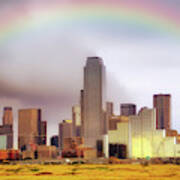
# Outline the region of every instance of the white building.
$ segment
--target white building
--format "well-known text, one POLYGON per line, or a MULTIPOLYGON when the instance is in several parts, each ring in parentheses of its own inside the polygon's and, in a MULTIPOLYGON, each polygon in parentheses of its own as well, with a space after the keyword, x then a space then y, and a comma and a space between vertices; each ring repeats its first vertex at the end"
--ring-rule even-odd
POLYGON ((164 130, 156 130, 156 110, 154 109, 143 108, 139 113, 138 115, 129 117, 129 122, 124 123, 119 123, 118 126, 117 130, 110 131, 108 132, 109 138, 109 144, 122 144, 126 145, 127 149, 127 158, 143 158, 164 157, 180 157, 180 144, 176 144, 176 137, 167 137, 166 135, 166 131, 164 130))

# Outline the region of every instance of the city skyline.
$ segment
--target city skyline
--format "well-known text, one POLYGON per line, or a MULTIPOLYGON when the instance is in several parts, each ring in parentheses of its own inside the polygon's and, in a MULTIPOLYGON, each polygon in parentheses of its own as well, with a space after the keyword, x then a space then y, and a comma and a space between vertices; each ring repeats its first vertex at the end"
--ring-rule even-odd
POLYGON ((82 13, 88 9, 88 4, 75 3, 73 6, 70 2, 65 9, 60 2, 54 1, 25 1, 15 0, 14 3, 2 0, 0 3, 0 28, 4 30, 0 32, 0 117, 3 117, 3 107, 12 106, 14 111, 14 128, 17 129, 17 110, 24 108, 42 108, 43 112, 43 120, 48 120, 48 141, 50 136, 57 132, 58 123, 64 119, 71 119, 71 106, 79 103, 79 90, 83 88, 83 69, 86 57, 91 56, 98 56, 102 57, 107 68, 107 76, 108 96, 107 101, 114 101, 115 113, 119 112, 119 103, 132 103, 137 104, 137 111, 143 106, 153 107, 153 102, 152 98, 153 94, 165 93, 172 94, 172 128, 180 131, 180 125, 179 121, 180 115, 180 95, 178 91, 180 87, 177 76, 179 78, 180 36, 179 13, 180 6, 179 2, 174 0, 154 1, 149 2, 145 1, 128 1, 121 3, 111 1, 112 9, 108 13, 109 2, 104 3, 100 2, 100 6, 96 6, 95 2, 88 2, 91 6, 95 5, 97 9, 97 17, 94 17, 90 9, 87 14, 89 23, 81 17, 78 17, 79 11, 82 13), (60 10, 64 10, 65 15, 69 14, 75 19, 61 18, 60 10), (125 15, 117 13, 120 9, 125 15), (107 22, 105 17, 110 20, 107 22), (22 7, 23 11, 19 11, 22 7))

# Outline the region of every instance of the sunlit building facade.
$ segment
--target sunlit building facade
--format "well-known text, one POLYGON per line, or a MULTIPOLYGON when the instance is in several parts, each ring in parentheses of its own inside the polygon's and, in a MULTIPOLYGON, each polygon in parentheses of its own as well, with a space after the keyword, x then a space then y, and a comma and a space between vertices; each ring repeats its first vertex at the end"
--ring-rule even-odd
POLYGON ((176 144, 176 136, 167 136, 166 130, 164 129, 156 129, 156 109, 153 109, 143 108, 139 111, 138 115, 128 117, 129 121, 127 122, 119 122, 117 126, 117 130, 112 130, 108 132, 109 140, 109 144, 122 145, 126 146, 126 154, 127 154, 126 158, 152 158, 159 157, 163 158, 168 157, 180 157, 180 144, 176 144))

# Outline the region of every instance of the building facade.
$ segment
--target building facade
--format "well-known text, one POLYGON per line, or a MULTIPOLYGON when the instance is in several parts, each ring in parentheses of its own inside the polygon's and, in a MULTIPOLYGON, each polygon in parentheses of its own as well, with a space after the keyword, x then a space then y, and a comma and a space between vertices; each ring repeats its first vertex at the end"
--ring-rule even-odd
POLYGON ((120 111, 122 116, 125 116, 136 115, 136 105, 134 104, 121 104, 120 107, 120 111))
POLYGON ((13 132, 12 125, 1 125, 0 128, 0 136, 6 136, 6 149, 12 149, 13 147, 13 132))
POLYGON ((41 144, 41 110, 39 109, 22 109, 24 110, 19 110, 18 115, 18 147, 21 151, 28 150, 29 147, 35 145, 41 144))
POLYGON ((13 115, 12 108, 10 107, 5 107, 4 109, 3 116, 2 121, 3 119, 3 125, 0 126, 0 136, 4 138, 5 140, 6 138, 6 149, 12 149, 13 147, 13 115))
POLYGON ((83 133, 84 127, 83 129, 84 125, 84 90, 81 90, 80 93, 80 100, 81 114, 81 138, 83 136, 84 132, 83 133))
POLYGON ((3 119, 3 125, 12 125, 13 127, 13 112, 11 107, 6 107, 4 108, 3 119))
POLYGON ((104 127, 106 122, 104 120, 104 115, 103 108, 105 111, 105 68, 102 59, 98 57, 90 57, 88 58, 87 59, 86 65, 84 68, 84 89, 83 116, 83 134, 85 146, 95 148, 97 147, 97 141, 102 139, 103 132, 105 128, 104 127))
POLYGON ((155 109, 156 107, 156 117, 157 115, 156 120, 157 120, 156 123, 156 128, 159 129, 170 129, 171 127, 171 95, 169 94, 156 94, 158 95, 154 95, 153 100, 153 104, 155 109))
POLYGON ((59 136, 58 135, 54 135, 56 136, 53 136, 50 138, 50 142, 51 146, 56 146, 58 149, 59 145, 59 136))
POLYGON ((41 127, 40 132, 41 132, 40 136, 41 140, 40 138, 40 144, 42 145, 46 145, 47 143, 47 121, 41 121, 41 127))
POLYGON ((59 144, 60 150, 63 150, 64 140, 65 138, 69 138, 73 137, 73 129, 72 120, 63 120, 63 122, 59 124, 59 144))
POLYGON ((72 108, 72 116, 73 130, 73 136, 75 137, 79 136, 80 138, 81 134, 81 107, 78 105, 74 106, 72 108))
MULTIPOLYGON (((116 130, 112 130, 108 132, 109 140, 109 144, 111 145, 118 146, 122 146, 126 147, 126 154, 127 154, 126 158, 157 158, 176 157, 180 157, 180 144, 177 144, 176 141, 177 137, 175 136, 167 136, 166 130, 164 129, 156 129, 156 109, 153 109, 143 108, 139 111, 138 115, 130 116, 128 117, 129 121, 127 122, 119 122, 116 130)), ((122 152, 118 152, 116 153, 122 154, 122 152)), ((111 152, 111 148, 109 151, 111 152)), ((120 150, 119 148, 118 151, 120 150)))

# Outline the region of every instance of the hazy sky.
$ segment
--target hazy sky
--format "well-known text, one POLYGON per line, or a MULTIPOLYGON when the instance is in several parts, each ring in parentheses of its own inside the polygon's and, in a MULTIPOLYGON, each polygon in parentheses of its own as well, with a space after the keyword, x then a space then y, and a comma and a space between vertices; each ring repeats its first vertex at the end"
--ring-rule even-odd
MULTIPOLYGON (((76 0, 71 1, 43 0, 1 0, 0 3, 0 108, 0 116, 2 116, 2 110, 4 106, 11 106, 14 108, 15 130, 17 126, 17 109, 22 108, 42 108, 43 112, 43 119, 48 121, 48 136, 58 133, 58 123, 64 119, 71 118, 71 106, 79 103, 79 92, 83 85, 83 69, 87 56, 102 56, 107 71, 108 91, 107 100, 115 102, 115 111, 119 114, 119 103, 136 103, 139 109, 144 106, 152 107, 152 97, 154 93, 170 93, 172 96, 172 127, 180 131, 180 85, 179 81, 180 73, 180 23, 176 20, 180 18, 180 0, 171 0, 131 1, 127 0, 127 4, 126 8, 132 10, 141 14, 140 18, 134 19, 132 14, 128 12, 128 21, 125 17, 121 21, 109 15, 110 19, 102 18, 91 19, 92 12, 88 14, 88 19, 83 17, 90 4, 85 4, 81 5, 80 0, 74 3, 76 0), (144 16, 148 6, 150 9, 148 15, 154 17, 154 12, 158 12, 155 19, 162 15, 157 25, 150 23, 144 16), (72 6, 72 2, 80 9, 76 11, 72 7, 64 9, 61 2, 68 2, 68 5, 72 6), (79 17, 71 20, 65 16, 71 15, 72 8, 74 13, 80 13, 79 17), (137 7, 141 7, 142 13, 137 11, 137 7), (173 28, 168 26, 173 24, 173 28), (62 21, 62 13, 64 17, 62 21), (47 20, 48 17, 53 17, 47 20)), ((98 14, 99 18, 103 12, 103 7, 109 7, 101 0, 98 14)), ((114 4, 119 5, 119 12, 123 9, 119 3, 120 1, 114 0, 114 4)), ((112 14, 108 10, 105 15, 112 14)))

